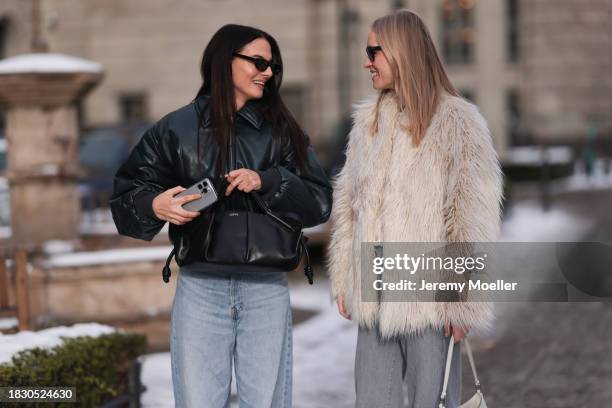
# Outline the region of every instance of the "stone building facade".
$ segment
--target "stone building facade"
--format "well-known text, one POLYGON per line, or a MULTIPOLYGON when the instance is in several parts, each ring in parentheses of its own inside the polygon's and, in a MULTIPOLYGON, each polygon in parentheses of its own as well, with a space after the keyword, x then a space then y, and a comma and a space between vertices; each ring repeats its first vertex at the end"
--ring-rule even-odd
MULTIPOLYGON (((612 5, 606 0, 397 0, 376 2, 367 0, 260 0, 256 2, 240 0, 40 0, 42 20, 41 26, 51 52, 67 53, 100 62, 105 68, 105 80, 87 99, 83 107, 83 118, 87 126, 107 125, 140 118, 153 121, 193 98, 200 84, 199 67, 202 51, 211 36, 222 24, 232 22, 257 26, 271 33, 279 41, 285 62, 284 93, 286 100, 315 143, 323 142, 339 119, 350 112, 351 104, 372 92, 368 73, 363 68, 365 43, 371 21, 395 8, 406 7, 418 13, 427 24, 457 88, 476 102, 487 119, 500 152, 517 142, 561 141, 585 137, 588 127, 595 125, 601 134, 609 134, 612 122, 612 27, 607 23, 612 15, 612 5)), ((31 24, 31 1, 5 0, 0 5, 0 53, 9 56, 29 51, 31 24)))

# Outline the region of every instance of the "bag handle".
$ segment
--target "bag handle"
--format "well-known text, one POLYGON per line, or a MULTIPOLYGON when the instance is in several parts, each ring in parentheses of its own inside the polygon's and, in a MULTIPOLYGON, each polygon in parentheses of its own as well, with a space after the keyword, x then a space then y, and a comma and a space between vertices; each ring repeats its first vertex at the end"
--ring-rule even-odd
MULTIPOLYGON (((256 191, 251 191, 248 195, 252 198, 260 209, 269 217, 280 224, 284 227, 293 232, 299 232, 292 226, 275 214, 272 211, 269 207, 256 191)), ((306 242, 307 242, 307 236, 306 238, 300 230, 300 234, 299 245, 302 247, 306 260, 304 268, 304 272, 308 280, 309 284, 313 285, 313 271, 306 242)), ((228 160, 232 170, 236 168, 234 150, 234 136, 231 132, 228 142, 228 160)))
POLYGON ((277 222, 282 225, 287 229, 293 232, 297 232, 297 229, 272 212, 272 211, 269 207, 256 191, 251 191, 249 194, 253 199, 259 208, 267 215, 277 222))
MULTIPOLYGON (((292 226, 272 212, 272 211, 269 207, 256 191, 251 191, 249 194, 254 200, 259 208, 268 216, 288 229, 293 232, 299 232, 296 228, 292 226)), ((306 259, 304 270, 306 276, 308 280, 309 284, 313 285, 313 272, 309 254, 308 248, 306 244, 308 238, 300 232, 300 240, 299 244, 302 248, 306 259)))
MULTIPOLYGON (((453 352, 454 346, 454 339, 451 334, 447 354, 445 370, 443 384, 440 400, 439 408, 446 408, 446 397, 447 389, 450 373, 453 352)), ((468 358, 471 368, 475 383, 475 388, 479 393, 481 389, 481 385, 479 380, 477 374, 474 361, 472 352, 467 337, 464 337, 463 341, 465 345, 468 358)))

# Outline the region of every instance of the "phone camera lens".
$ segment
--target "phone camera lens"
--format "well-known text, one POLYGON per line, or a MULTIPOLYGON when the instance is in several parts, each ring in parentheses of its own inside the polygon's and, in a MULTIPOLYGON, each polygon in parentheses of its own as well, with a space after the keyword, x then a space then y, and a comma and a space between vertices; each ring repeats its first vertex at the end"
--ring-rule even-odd
POLYGON ((199 190, 202 190, 203 187, 202 184, 198 184, 198 186, 197 186, 199 190))
POLYGON ((207 193, 208 192, 208 188, 205 187, 203 190, 203 193, 207 193))

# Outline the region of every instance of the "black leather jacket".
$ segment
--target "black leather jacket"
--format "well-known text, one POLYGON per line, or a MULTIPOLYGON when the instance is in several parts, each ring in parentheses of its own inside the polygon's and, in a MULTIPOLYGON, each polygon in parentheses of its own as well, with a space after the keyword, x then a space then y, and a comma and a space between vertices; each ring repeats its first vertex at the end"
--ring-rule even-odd
MULTIPOLYGON (((223 181, 214 176, 219 149, 210 132, 207 96, 200 96, 189 104, 166 115, 145 132, 125 163, 117 171, 114 181, 114 190, 110 203, 113 219, 120 234, 149 241, 161 230, 165 222, 156 218, 152 208, 152 200, 160 193, 177 185, 188 187, 208 176, 220 190, 218 194, 224 195, 223 181), (197 109, 203 113, 204 126, 198 126, 197 109)), ((278 141, 272 137, 272 126, 257 109, 259 101, 250 101, 237 113, 234 151, 236 168, 248 168, 259 172, 262 182, 261 195, 273 211, 294 213, 302 222, 304 227, 311 227, 325 222, 329 217, 332 204, 332 190, 327 177, 317 160, 314 149, 308 142, 308 161, 304 171, 297 168, 291 143, 278 141)), ((201 252, 208 211, 217 211, 221 206, 216 204, 202 212, 200 216, 182 226, 170 224, 169 235, 175 251, 177 264, 182 265, 195 261, 202 261, 201 252)), ((234 210, 253 210, 254 206, 244 193, 236 189, 231 195, 234 210)))

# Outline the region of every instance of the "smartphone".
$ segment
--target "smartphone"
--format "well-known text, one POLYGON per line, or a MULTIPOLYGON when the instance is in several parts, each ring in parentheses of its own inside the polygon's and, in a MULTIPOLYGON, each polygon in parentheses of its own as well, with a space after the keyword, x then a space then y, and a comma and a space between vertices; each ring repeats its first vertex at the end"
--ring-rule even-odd
POLYGON ((218 195, 211 181, 207 177, 175 196, 178 197, 194 194, 200 194, 201 198, 186 203, 181 206, 186 210, 191 211, 200 211, 210 206, 218 200, 218 195))

